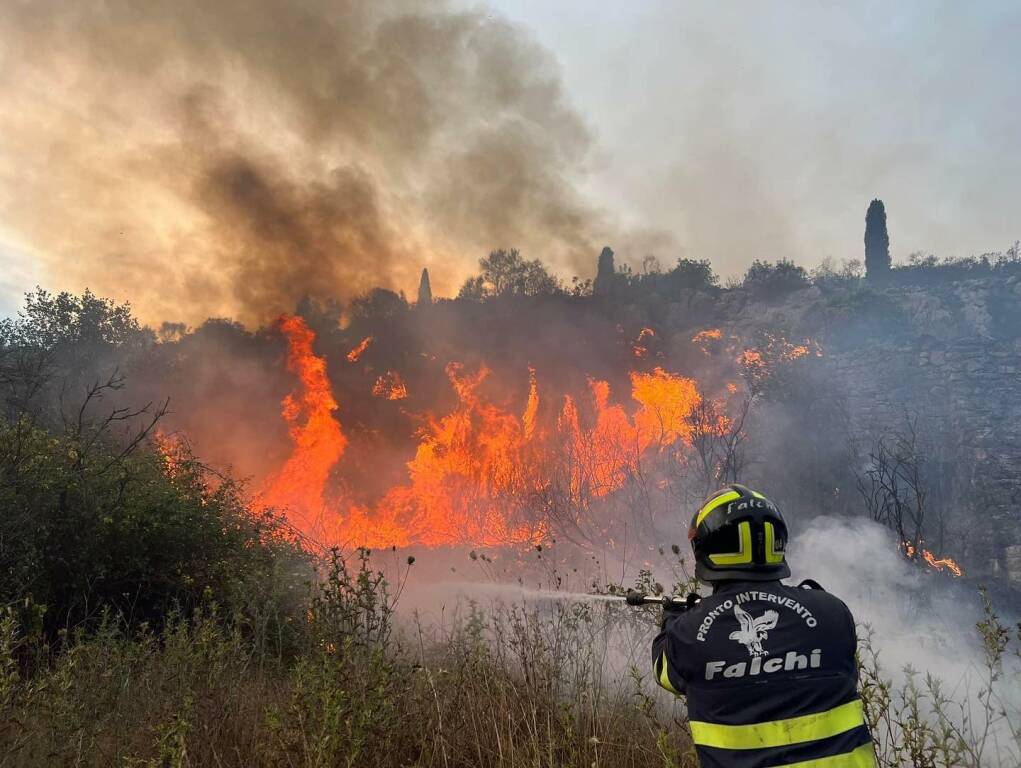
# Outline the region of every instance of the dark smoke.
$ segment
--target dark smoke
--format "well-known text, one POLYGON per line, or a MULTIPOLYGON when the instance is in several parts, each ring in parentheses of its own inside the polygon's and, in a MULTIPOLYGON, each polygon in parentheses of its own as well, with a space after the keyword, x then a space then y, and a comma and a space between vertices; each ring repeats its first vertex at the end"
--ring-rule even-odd
POLYGON ((197 320, 212 314, 259 322, 294 305, 303 295, 346 298, 374 286, 411 289, 422 268, 428 266, 438 293, 450 295, 481 255, 493 247, 517 247, 567 273, 587 272, 595 242, 621 237, 572 191, 590 148, 590 135, 565 100, 554 61, 518 29, 478 12, 456 12, 442 2, 167 0, 139 4, 125 0, 46 0, 6 4, 0 22, 0 180, 2 221, 46 263, 52 284, 133 300, 144 318, 197 320))

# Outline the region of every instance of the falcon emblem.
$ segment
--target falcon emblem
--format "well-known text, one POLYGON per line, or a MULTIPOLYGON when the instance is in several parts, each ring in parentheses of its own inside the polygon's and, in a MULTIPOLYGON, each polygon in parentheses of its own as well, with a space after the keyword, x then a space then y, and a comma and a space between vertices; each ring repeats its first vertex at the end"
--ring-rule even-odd
POLYGON ((767 656, 769 652, 763 649, 761 642, 768 638, 768 631, 776 627, 779 616, 775 610, 768 610, 760 617, 754 618, 739 606, 735 605, 734 612, 741 626, 739 630, 730 633, 729 638, 745 645, 751 657, 767 656))

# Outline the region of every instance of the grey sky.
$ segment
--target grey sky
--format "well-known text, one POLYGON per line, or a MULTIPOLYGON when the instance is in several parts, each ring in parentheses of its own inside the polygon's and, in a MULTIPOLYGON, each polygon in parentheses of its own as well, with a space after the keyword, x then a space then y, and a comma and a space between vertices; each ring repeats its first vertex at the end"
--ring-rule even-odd
MULTIPOLYGON (((865 209, 873 196, 886 201, 894 259, 903 261, 913 250, 958 256, 1004 249, 1019 237, 1017 186, 1021 177, 1021 55, 1021 4, 1014 2, 702 2, 557 0, 448 0, 520 26, 561 72, 560 89, 531 91, 510 106, 523 114, 522 129, 551 136, 535 145, 562 159, 575 130, 573 114, 531 114, 543 93, 558 110, 560 91, 594 138, 587 154, 579 133, 580 174, 573 157, 550 167, 539 152, 527 167, 539 190, 564 209, 535 205, 519 216, 509 242, 490 242, 505 212, 491 205, 494 223, 479 231, 487 246, 522 245, 530 256, 547 257, 545 226, 561 233, 567 221, 592 242, 591 270, 603 232, 653 233, 647 238, 606 235, 622 256, 637 264, 649 248, 666 264, 681 256, 710 259, 723 276, 740 275, 755 258, 790 258, 810 268, 829 255, 838 260, 861 257, 865 209), (602 211, 593 216, 570 193, 571 186, 602 211)), ((125 196, 140 195, 169 222, 183 210, 165 177, 148 173, 129 150, 146 140, 158 149, 165 133, 145 88, 105 107, 106 92, 89 92, 106 81, 95 74, 80 78, 82 91, 52 91, 56 69, 46 54, 30 79, 11 67, 0 82, 22 101, 7 99, 7 131, 18 130, 23 148, 8 152, 1 198, 20 215, 0 220, 0 314, 9 313, 33 285, 79 290, 89 284, 106 295, 156 307, 151 296, 136 296, 138 280, 95 273, 105 267, 79 261, 73 249, 93 249, 87 233, 108 244, 107 230, 124 234, 118 214, 131 229, 123 242, 109 245, 121 266, 146 270, 158 261, 176 265, 179 254, 216 265, 187 237, 172 238, 122 204, 96 203, 92 192, 121 188, 125 196), (53 228, 67 201, 80 203, 73 217, 53 228), (109 117, 120 107, 137 120, 127 128, 109 117), (52 146, 71 156, 74 163, 47 160, 52 146), (128 164, 106 179, 107 156, 128 164), (77 173, 75 194, 56 172, 77 173), (24 224, 38 208, 42 223, 24 224)), ((479 247, 450 215, 464 194, 425 198, 445 204, 449 218, 423 241, 454 232, 450 255, 428 263, 436 287, 450 294, 473 266, 479 247)), ((535 75, 529 51, 507 42, 508 78, 535 75)), ((427 246, 416 251, 413 267, 390 276, 390 285, 415 290, 419 255, 439 252, 427 246)), ((450 188, 474 183, 471 164, 450 171, 450 188)), ((190 272, 164 303, 175 308, 181 291, 194 295, 190 272)), ((70 64, 102 73, 103 57, 83 63, 61 46, 70 64)), ((476 119, 484 127, 488 114, 470 112, 470 99, 453 126, 476 119)), ((462 80, 445 89, 479 88, 462 67, 462 80)), ((12 25, 28 43, 39 25, 12 25)), ((516 92, 493 74, 493 92, 516 92)), ((470 227, 483 213, 468 206, 464 218, 470 227)), ((415 172, 433 179, 435 166, 424 163, 415 172)), ((244 101, 251 94, 232 91, 223 80, 224 93, 244 101)), ((124 40, 132 40, 130 14, 125 14, 124 40)), ((389 123, 383 121, 358 136, 371 136, 389 123)), ((436 219, 426 203, 422 226, 436 219)), ((0 42, 0 61, 15 55, 0 42)), ((249 65, 255 73, 265 57, 255 56, 249 65)), ((153 278, 158 293, 165 278, 153 278)), ((54 0, 53 8, 75 8, 54 0)))
POLYGON ((674 233, 686 256, 709 257, 724 274, 741 272, 753 258, 790 257, 809 266, 828 255, 839 259, 861 257, 865 208, 873 196, 886 200, 895 261, 918 249, 953 256, 1003 249, 1021 235, 1018 217, 1018 185, 1021 180, 1021 52, 1021 3, 900 2, 894 3, 777 2, 593 2, 589 0, 490 0, 495 9, 530 29, 560 62, 567 92, 596 135, 597 154, 586 189, 609 208, 674 233))

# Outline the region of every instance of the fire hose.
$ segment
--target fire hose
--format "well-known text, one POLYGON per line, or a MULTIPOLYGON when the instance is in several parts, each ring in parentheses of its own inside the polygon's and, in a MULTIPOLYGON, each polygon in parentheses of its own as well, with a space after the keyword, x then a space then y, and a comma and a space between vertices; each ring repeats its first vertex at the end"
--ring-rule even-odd
POLYGON ((626 603, 631 606, 660 605, 666 610, 683 612, 691 609, 702 599, 697 593, 691 593, 685 597, 674 595, 659 595, 647 594, 633 590, 629 590, 624 597, 626 603))

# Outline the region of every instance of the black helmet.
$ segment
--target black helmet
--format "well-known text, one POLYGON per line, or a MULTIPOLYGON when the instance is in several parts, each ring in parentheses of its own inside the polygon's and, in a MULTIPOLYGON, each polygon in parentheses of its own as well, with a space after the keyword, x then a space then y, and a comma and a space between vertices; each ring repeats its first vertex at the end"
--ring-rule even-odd
POLYGON ((695 557, 695 574, 702 581, 740 580, 767 581, 785 578, 791 574, 784 556, 788 535, 787 527, 779 508, 762 494, 741 485, 734 484, 718 491, 706 500, 693 517, 689 531, 689 537, 695 557))

